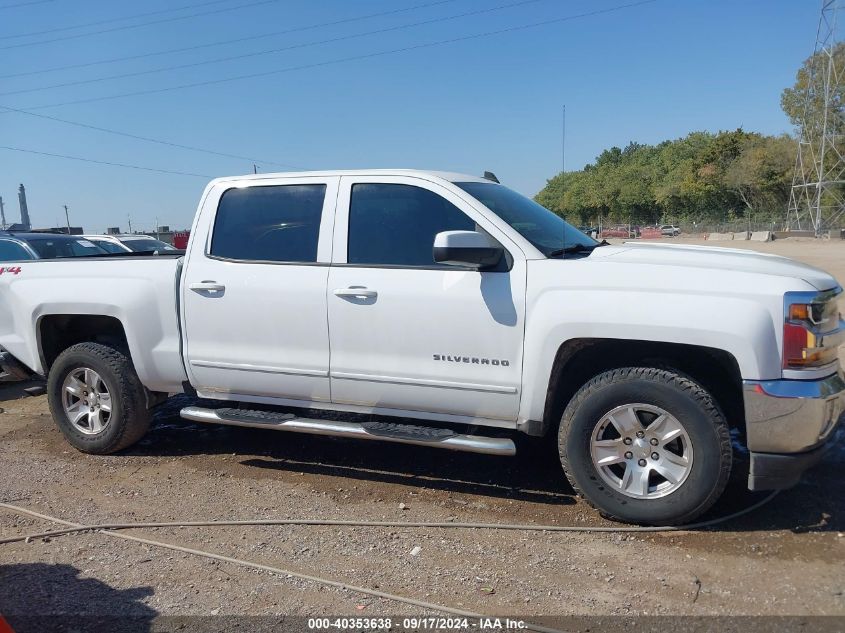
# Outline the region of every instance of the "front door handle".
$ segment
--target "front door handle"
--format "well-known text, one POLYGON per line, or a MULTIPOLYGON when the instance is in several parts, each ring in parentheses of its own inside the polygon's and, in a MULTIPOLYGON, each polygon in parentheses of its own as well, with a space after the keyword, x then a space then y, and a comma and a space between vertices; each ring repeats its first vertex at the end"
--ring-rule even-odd
POLYGON ((223 292, 225 289, 225 285, 217 283, 216 281, 204 280, 201 282, 195 282, 188 285, 189 289, 199 292, 223 292))
POLYGON ((364 299, 376 298, 378 294, 377 291, 368 289, 362 286, 350 286, 352 287, 335 289, 333 292, 337 297, 348 297, 364 299))

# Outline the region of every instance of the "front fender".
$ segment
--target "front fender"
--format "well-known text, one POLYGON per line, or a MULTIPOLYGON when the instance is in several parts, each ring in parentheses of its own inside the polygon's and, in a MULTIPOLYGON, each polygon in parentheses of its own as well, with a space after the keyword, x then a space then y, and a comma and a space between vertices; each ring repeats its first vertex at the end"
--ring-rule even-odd
POLYGON ((685 293, 618 289, 612 291, 581 288, 570 288, 563 290, 550 290, 536 297, 527 310, 522 401, 519 416, 521 420, 543 420, 547 394, 557 352, 564 343, 577 339, 620 339, 684 344, 707 347, 725 351, 735 358, 743 378, 780 377, 779 331, 775 328, 772 307, 755 298, 736 296, 715 296, 705 293, 685 293))

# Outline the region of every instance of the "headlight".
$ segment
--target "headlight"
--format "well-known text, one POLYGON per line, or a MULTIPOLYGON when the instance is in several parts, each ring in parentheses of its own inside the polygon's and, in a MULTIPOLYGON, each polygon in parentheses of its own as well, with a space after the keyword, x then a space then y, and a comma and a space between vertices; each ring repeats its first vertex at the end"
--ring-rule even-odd
POLYGON ((827 292, 808 297, 806 293, 786 293, 785 298, 785 315, 783 335, 783 369, 815 368, 834 362, 838 357, 838 348, 845 340, 845 324, 842 324, 837 302, 841 290, 837 288, 837 292, 827 292))

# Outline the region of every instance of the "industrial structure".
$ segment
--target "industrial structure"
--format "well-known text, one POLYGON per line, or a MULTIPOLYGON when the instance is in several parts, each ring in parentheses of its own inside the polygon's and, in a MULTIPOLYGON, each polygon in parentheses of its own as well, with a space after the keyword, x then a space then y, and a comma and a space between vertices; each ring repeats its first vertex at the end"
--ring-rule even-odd
MULTIPOLYGON (((18 195, 21 219, 20 223, 15 223, 8 227, 11 230, 28 231, 32 228, 28 208, 26 196, 26 191, 24 185, 20 184, 19 186, 18 195)), ((5 225, 5 216, 3 219, 5 225)))
POLYGON ((845 218, 845 115, 845 107, 839 98, 845 78, 845 56, 841 49, 841 40, 838 36, 843 0, 822 0, 821 15, 807 84, 802 121, 800 125, 799 141, 785 229, 811 230, 818 236, 837 228, 845 218))

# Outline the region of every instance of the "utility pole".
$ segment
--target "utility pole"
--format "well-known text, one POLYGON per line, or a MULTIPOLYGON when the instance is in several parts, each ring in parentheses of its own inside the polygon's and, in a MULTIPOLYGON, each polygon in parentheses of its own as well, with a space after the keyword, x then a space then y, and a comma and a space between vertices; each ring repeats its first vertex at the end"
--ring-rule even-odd
POLYGON ((565 103, 562 107, 562 143, 561 147, 562 169, 562 173, 566 174, 565 173, 565 148, 566 126, 566 108, 565 103))
POLYGON ((69 220, 68 205, 64 204, 63 207, 65 212, 68 234, 69 236, 71 233, 71 229, 69 220))

